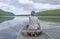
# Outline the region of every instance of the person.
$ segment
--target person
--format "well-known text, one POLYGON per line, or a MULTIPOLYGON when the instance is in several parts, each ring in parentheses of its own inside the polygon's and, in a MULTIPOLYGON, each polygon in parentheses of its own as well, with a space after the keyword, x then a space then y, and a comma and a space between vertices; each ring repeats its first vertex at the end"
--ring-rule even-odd
POLYGON ((31 15, 29 17, 29 24, 27 26, 28 29, 40 29, 41 27, 40 26, 40 22, 37 16, 36 15, 35 11, 31 11, 31 15))
MULTIPOLYGON (((40 22, 37 16, 36 15, 35 11, 31 11, 31 15, 29 17, 29 24, 27 26, 28 29, 34 29, 41 30, 40 23, 40 22)), ((34 32, 33 37, 34 35, 37 36, 39 32, 34 32)), ((30 34, 32 33, 28 32, 27 31, 28 35, 32 35, 30 34)))

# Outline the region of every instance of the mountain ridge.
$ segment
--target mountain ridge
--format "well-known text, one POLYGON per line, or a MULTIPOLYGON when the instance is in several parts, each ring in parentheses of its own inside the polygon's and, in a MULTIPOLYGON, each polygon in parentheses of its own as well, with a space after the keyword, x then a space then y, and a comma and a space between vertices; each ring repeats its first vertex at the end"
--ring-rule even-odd
POLYGON ((15 15, 11 12, 8 12, 0 9, 0 16, 12 16, 15 15))

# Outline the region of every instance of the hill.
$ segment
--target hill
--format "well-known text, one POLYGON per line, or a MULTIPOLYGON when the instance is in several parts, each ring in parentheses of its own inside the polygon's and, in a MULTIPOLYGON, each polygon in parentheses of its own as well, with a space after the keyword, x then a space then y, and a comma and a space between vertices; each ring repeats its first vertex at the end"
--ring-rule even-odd
POLYGON ((0 9, 0 23, 5 21, 13 19, 15 17, 2 17, 5 16, 14 16, 14 14, 13 13, 4 11, 0 9))
POLYGON ((4 11, 0 9, 0 16, 10 16, 15 15, 13 13, 4 11))
POLYGON ((37 12, 37 16, 60 16, 60 9, 55 9, 57 10, 50 10, 39 12, 37 12))

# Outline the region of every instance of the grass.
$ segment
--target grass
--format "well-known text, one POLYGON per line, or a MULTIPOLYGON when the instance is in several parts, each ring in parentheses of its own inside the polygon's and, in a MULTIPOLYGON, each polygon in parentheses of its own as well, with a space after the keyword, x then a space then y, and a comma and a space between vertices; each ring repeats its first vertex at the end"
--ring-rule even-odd
MULTIPOLYGON (((36 15, 39 16, 60 16, 60 9, 55 9, 57 10, 50 10, 39 12, 38 11, 36 15)), ((40 20, 49 21, 56 22, 60 22, 60 18, 44 18, 40 17, 42 18, 39 17, 40 20)))
POLYGON ((4 11, 0 9, 0 16, 13 16, 14 14, 13 13, 4 11))
POLYGON ((13 19, 15 17, 0 17, 0 23, 5 21, 13 19))
POLYGON ((60 9, 55 9, 57 10, 50 10, 39 12, 38 11, 36 15, 39 16, 60 16, 60 9))
POLYGON ((60 18, 39 18, 39 20, 47 21, 56 22, 60 22, 60 18))
POLYGON ((13 17, 3 17, 6 16, 13 16, 14 14, 13 13, 4 11, 0 9, 0 23, 7 20, 13 19, 13 17))

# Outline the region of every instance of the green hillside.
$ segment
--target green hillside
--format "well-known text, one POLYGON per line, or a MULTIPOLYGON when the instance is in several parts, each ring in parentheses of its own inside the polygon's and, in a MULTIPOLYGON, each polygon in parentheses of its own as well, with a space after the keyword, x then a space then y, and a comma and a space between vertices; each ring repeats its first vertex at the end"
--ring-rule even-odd
POLYGON ((60 16, 60 9, 55 9, 57 10, 50 10, 39 12, 38 11, 37 16, 60 16))
POLYGON ((0 17, 0 23, 5 21, 14 19, 14 17, 0 17))
POLYGON ((40 18, 39 16, 39 20, 45 21, 56 22, 60 22, 60 18, 41 18, 43 17, 40 18))
POLYGON ((6 16, 14 16, 14 14, 9 12, 6 12, 2 10, 0 10, 0 23, 5 21, 13 19, 15 17, 3 17, 6 16))
POLYGON ((6 12, 0 9, 0 16, 10 16, 14 15, 14 14, 10 12, 6 12))
POLYGON ((57 18, 57 17, 56 18, 52 18, 52 17, 49 18, 48 16, 60 16, 60 9, 56 9, 56 10, 47 10, 47 11, 42 11, 42 12, 39 12, 36 14, 37 16, 47 16, 45 19, 44 17, 38 17, 39 19, 44 21, 60 22, 60 18, 57 18), (47 18, 48 17, 48 18, 47 18))

